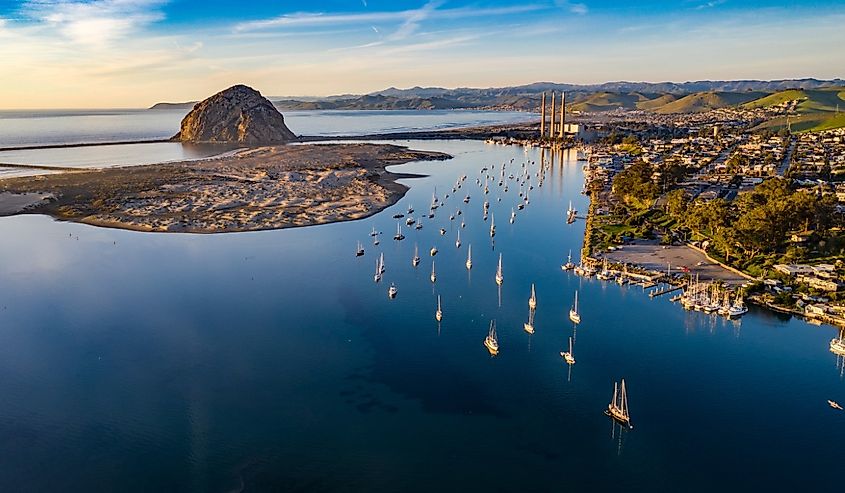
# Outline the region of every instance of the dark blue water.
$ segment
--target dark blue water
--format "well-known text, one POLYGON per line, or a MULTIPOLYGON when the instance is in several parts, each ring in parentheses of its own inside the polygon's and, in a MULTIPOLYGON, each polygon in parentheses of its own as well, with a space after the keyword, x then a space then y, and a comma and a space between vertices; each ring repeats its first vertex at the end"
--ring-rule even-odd
POLYGON ((583 280, 559 270, 568 252, 579 250, 584 224, 565 225, 567 202, 585 211, 580 163, 556 156, 542 188, 531 190, 531 203, 510 226, 507 221, 518 187, 503 194, 491 183, 490 205, 498 226, 494 246, 481 213, 483 197, 474 180, 482 166, 539 159, 539 152, 467 142, 413 142, 413 147, 454 153, 453 161, 405 164, 398 169, 431 175, 407 181, 412 190, 397 205, 367 220, 279 231, 217 235, 148 234, 61 223, 38 215, 0 219, 0 489, 6 491, 550 491, 770 491, 835 489, 845 431, 845 414, 828 408, 826 399, 845 401, 844 376, 826 345, 836 331, 754 310, 737 323, 682 310, 664 298, 649 299, 640 288, 583 280), (463 189, 420 231, 408 231, 402 243, 391 239, 397 223, 390 217, 413 203, 418 213, 427 208, 434 186, 442 198, 460 174, 469 175, 463 189), (628 383, 633 431, 620 431, 602 414, 620 377, 628 383), (532 281, 537 287, 536 335, 530 337, 522 330, 532 281), (497 319, 501 354, 491 359, 482 344, 490 319, 497 319), (582 322, 576 332, 566 317, 575 289, 580 289, 582 322), (558 354, 574 334, 577 364, 570 370, 558 354), (377 251, 385 254, 387 273, 379 285, 372 278, 377 251), (493 278, 499 252, 505 260, 501 298, 493 278), (438 246, 436 284, 429 282, 431 245, 438 246), (380 247, 373 247, 367 235, 373 226, 385 232, 380 247), (440 326, 434 319, 437 293, 442 296, 444 317, 440 326), (460 217, 466 221, 460 250, 453 245, 460 217), (416 270, 410 265, 415 241, 423 261, 416 270), (473 244, 473 270, 464 269, 467 245, 473 244), (357 240, 365 242, 365 257, 353 256, 357 240), (395 301, 386 296, 390 281, 400 289, 395 301), (460 207, 465 213, 452 223, 447 215, 460 207), (460 200, 467 191, 473 198, 467 207, 460 200))

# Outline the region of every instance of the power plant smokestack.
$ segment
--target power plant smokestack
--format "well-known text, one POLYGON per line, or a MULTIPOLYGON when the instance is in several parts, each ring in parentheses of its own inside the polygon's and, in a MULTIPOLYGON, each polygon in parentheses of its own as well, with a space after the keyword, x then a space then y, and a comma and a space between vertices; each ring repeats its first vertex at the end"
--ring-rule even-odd
POLYGON ((565 92, 562 92, 562 97, 560 111, 560 120, 559 139, 563 139, 565 135, 565 92))
POLYGON ((544 139, 545 130, 545 126, 546 116, 545 112, 546 108, 545 92, 542 93, 541 111, 540 140, 544 139))

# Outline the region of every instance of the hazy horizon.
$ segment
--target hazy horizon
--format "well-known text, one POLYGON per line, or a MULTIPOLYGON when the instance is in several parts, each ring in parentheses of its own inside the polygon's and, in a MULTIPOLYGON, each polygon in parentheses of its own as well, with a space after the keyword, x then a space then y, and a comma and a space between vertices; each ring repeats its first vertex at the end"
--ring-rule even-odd
POLYGON ((545 0, 529 3, 506 0, 333 0, 322 2, 253 2, 235 9, 221 0, 25 0, 0 3, 0 33, 2 72, 0 79, 0 109, 143 108, 159 102, 197 101, 236 83, 248 84, 268 96, 364 94, 392 87, 505 87, 549 80, 575 84, 595 84, 611 81, 769 80, 814 78, 827 80, 844 77, 845 53, 830 47, 845 45, 845 4, 828 0, 801 3, 773 0, 645 1, 632 5, 605 0, 585 1, 545 0))
MULTIPOLYGON (((400 86, 389 86, 364 93, 356 93, 348 92, 323 95, 307 94, 269 94, 263 91, 258 87, 253 87, 266 97, 274 100, 281 99, 289 99, 293 100, 311 98, 316 99, 347 96, 354 97, 390 90, 431 89, 457 90, 462 89, 476 90, 495 89, 510 87, 518 87, 539 84, 582 86, 586 87, 605 84, 677 84, 707 82, 759 82, 798 81, 813 79, 823 82, 845 81, 845 77, 834 77, 827 79, 816 77, 783 77, 770 79, 716 79, 647 81, 643 80, 612 80, 588 83, 579 83, 552 81, 536 81, 514 84, 510 86, 478 86, 474 87, 466 86, 424 86, 420 85, 400 86)), ((9 108, 0 108, 0 111, 74 111, 143 110, 159 103, 180 104, 200 101, 231 86, 227 86, 193 99, 181 101, 164 99, 130 106, 51 107, 9 108)))

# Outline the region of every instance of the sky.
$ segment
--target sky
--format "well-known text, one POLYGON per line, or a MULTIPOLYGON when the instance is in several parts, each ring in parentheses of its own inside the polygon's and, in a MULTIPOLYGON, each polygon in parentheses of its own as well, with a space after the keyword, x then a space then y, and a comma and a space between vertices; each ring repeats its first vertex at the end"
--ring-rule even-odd
POLYGON ((268 96, 317 96, 371 92, 393 86, 497 87, 535 82, 599 83, 609 81, 666 81, 845 77, 845 3, 841 0, 794 1, 758 0, 640 0, 620 2, 605 0, 277 0, 273 1, 171 0, 0 0, 0 110, 31 108, 142 108, 161 101, 191 101, 203 98, 236 83, 248 84, 268 96))

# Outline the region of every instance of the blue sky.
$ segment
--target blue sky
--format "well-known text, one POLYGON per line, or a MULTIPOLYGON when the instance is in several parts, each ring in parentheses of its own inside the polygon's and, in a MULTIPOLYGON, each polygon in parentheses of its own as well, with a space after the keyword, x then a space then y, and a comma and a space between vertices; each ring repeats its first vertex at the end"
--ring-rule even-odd
POLYGON ((824 0, 806 2, 715 0, 640 1, 576 0, 507 1, 503 0, 340 0, 324 1, 120 0, 0 0, 0 108, 71 107, 139 107, 161 101, 195 100, 235 83, 247 83, 269 95, 319 95, 368 92, 391 86, 404 87, 419 85, 490 87, 544 81, 590 83, 618 80, 674 80, 819 77, 845 77, 845 2, 824 0))

